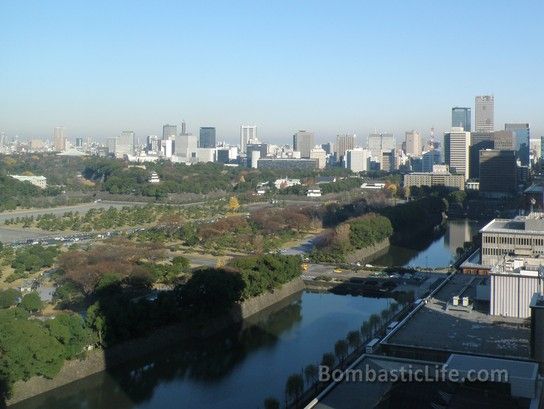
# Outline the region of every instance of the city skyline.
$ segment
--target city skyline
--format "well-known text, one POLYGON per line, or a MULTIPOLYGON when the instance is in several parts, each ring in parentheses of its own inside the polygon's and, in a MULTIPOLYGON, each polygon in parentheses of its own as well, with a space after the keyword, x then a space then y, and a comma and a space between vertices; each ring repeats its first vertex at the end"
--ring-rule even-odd
POLYGON ((537 21, 544 7, 536 2, 518 2, 514 8, 507 2, 482 3, 462 2, 472 11, 464 16, 463 30, 436 23, 454 16, 460 6, 417 1, 410 4, 363 4, 348 2, 337 8, 321 1, 311 5, 278 2, 259 6, 244 2, 207 8, 197 4, 169 4, 169 8, 142 4, 127 9, 118 5, 85 6, 60 2, 52 5, 13 3, 0 5, 0 17, 4 41, 0 46, 4 62, 0 90, 4 98, 0 112, 0 129, 7 134, 32 138, 48 136, 55 126, 64 126, 70 136, 105 138, 118 135, 122 129, 133 129, 137 135, 158 134, 160 125, 188 120, 190 131, 210 123, 217 128, 219 138, 233 143, 239 139, 239 124, 249 123, 259 125, 261 139, 287 143, 296 129, 310 129, 319 141, 330 140, 337 134, 367 135, 375 131, 403 135, 406 130, 417 129, 424 137, 433 126, 438 136, 450 130, 450 108, 456 106, 473 106, 474 95, 496 95, 495 124, 530 122, 532 135, 544 135, 544 125, 540 117, 543 84, 529 80, 538 77, 544 56, 531 50, 539 49, 538 39, 544 34, 537 21), (475 44, 464 52, 464 65, 439 63, 452 57, 449 45, 452 41, 475 44), (524 53, 514 64, 504 64, 504 49, 524 53), (516 18, 525 23, 507 33, 500 27, 516 18), (231 23, 249 18, 256 29, 248 37, 245 26, 231 23), (482 22, 492 18, 484 39, 479 35, 482 22), (179 17, 183 23, 167 27, 159 22, 179 17), (487 59, 483 64, 479 51, 485 41, 487 59), (298 23, 303 16, 313 27, 312 31, 298 23), (33 16, 33 26, 24 23, 29 14, 33 16), (39 68, 26 62, 30 60, 40 61, 39 68), (168 55, 170 64, 164 64, 164 55, 168 55), (25 26, 25 37, 19 35, 25 26))

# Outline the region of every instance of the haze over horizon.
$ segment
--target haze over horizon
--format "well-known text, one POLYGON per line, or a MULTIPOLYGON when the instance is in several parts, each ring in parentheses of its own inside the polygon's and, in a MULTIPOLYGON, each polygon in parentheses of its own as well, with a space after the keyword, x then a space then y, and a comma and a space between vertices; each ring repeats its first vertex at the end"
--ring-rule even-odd
POLYGON ((426 138, 432 126, 438 138, 450 128, 452 106, 469 106, 474 111, 474 96, 492 93, 495 97, 495 129, 502 129, 505 122, 530 122, 532 138, 543 136, 542 101, 544 86, 540 79, 544 58, 540 41, 544 36, 541 20, 544 4, 538 1, 488 1, 472 2, 464 0, 449 4, 429 1, 363 3, 349 0, 338 6, 328 2, 247 1, 183 4, 173 1, 154 3, 132 3, 130 8, 104 1, 85 4, 70 2, 1 2, 0 7, 0 54, 2 59, 0 131, 12 136, 51 138, 54 126, 65 126, 69 138, 90 136, 98 139, 115 136, 125 129, 133 129, 141 139, 150 133, 160 135, 162 124, 186 121, 190 132, 197 134, 200 126, 216 126, 219 140, 237 143, 240 124, 257 124, 260 138, 271 143, 289 143, 295 130, 306 129, 315 132, 317 142, 332 140, 337 133, 356 133, 362 141, 373 130, 393 132, 399 141, 407 130, 416 129, 426 138))

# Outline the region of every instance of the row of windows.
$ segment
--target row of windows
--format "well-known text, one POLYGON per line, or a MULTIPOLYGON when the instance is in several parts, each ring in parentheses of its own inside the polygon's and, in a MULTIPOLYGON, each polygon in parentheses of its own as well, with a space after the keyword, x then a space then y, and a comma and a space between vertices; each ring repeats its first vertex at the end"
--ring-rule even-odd
POLYGON ((488 248, 484 247, 483 249, 482 247, 482 255, 500 255, 507 254, 508 252, 508 251, 504 249, 494 248, 488 248))
POLYGON ((540 246, 544 246, 544 238, 534 237, 523 237, 501 236, 485 236, 484 234, 483 239, 484 244, 502 244, 521 245, 540 246))

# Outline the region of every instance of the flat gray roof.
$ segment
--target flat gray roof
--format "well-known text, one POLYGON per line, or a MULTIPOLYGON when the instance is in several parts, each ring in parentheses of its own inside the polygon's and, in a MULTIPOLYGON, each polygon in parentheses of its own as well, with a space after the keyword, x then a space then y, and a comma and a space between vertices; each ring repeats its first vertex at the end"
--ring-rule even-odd
POLYGON ((455 274, 445 286, 424 306, 418 311, 387 340, 384 344, 461 353, 529 359, 530 351, 529 341, 530 329, 527 322, 522 319, 508 318, 488 315, 487 307, 483 309, 479 304, 470 312, 454 310, 446 310, 446 303, 465 289, 463 296, 468 296, 471 300, 475 300, 475 285, 484 278, 472 275, 455 274), (469 288, 465 287, 476 277, 478 277, 469 288))
MULTIPOLYGON (((368 381, 358 382, 348 382, 344 381, 339 383, 312 408, 319 409, 360 408, 372 408, 377 404, 392 386, 391 382, 368 381)), ((367 355, 352 369, 365 371, 367 367, 378 372, 381 369, 389 371, 393 369, 423 369, 428 365, 430 374, 434 373, 435 368, 443 366, 439 363, 426 361, 420 361, 398 358, 373 355, 367 355)))
POLYGON ((515 360, 495 358, 488 357, 470 356, 459 354, 452 354, 446 363, 448 369, 455 369, 464 372, 471 370, 485 370, 490 371, 496 369, 507 369, 509 378, 523 378, 536 381, 538 373, 538 364, 534 362, 515 361, 515 360))

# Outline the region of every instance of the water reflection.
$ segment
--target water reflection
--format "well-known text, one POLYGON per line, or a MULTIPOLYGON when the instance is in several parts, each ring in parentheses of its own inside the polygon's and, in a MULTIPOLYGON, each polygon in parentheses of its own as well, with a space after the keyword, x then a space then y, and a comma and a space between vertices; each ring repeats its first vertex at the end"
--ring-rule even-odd
POLYGON ((336 340, 345 337, 350 330, 358 329, 369 316, 386 308, 392 300, 305 292, 296 295, 252 318, 243 325, 204 340, 185 342, 125 366, 87 378, 14 406, 15 409, 40 408, 52 409, 77 408, 133 409, 154 408, 220 408, 262 407, 263 399, 271 394, 282 402, 285 380, 289 374, 301 371, 306 364, 319 362, 323 353, 332 351, 336 340))
POLYGON ((447 266, 454 260, 457 248, 463 246, 464 242, 472 240, 472 236, 482 227, 483 223, 464 219, 460 220, 451 220, 447 222, 443 230, 433 237, 432 236, 414 240, 409 245, 403 246, 391 246, 387 253, 372 260, 372 264, 383 266, 399 266, 430 267, 430 268, 447 266))

